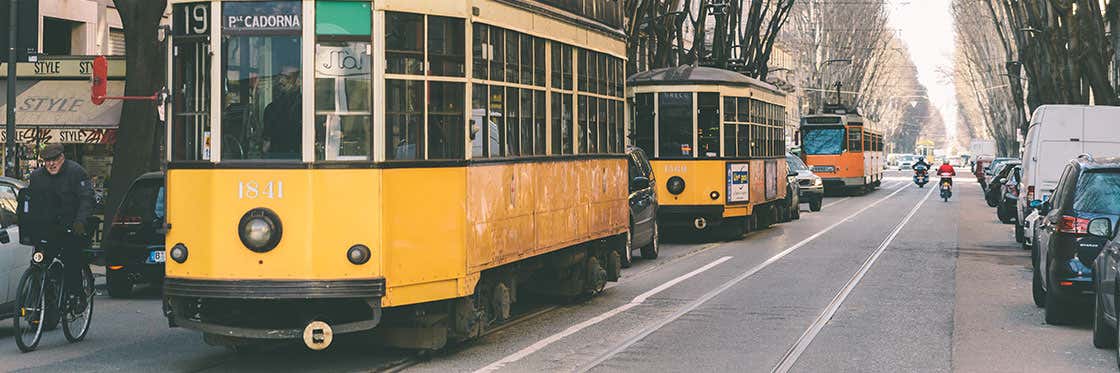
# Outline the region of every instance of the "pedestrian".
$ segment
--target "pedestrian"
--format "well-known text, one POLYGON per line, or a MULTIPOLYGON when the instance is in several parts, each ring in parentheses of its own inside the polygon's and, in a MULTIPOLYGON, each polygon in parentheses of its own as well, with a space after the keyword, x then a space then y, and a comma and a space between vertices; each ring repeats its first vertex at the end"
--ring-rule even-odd
MULTIPOLYGON (((52 250, 58 250, 64 265, 66 287, 72 291, 81 290, 82 268, 88 266, 83 252, 89 245, 88 234, 86 224, 92 213, 94 204, 94 198, 91 180, 82 166, 76 162, 65 159, 63 144, 55 143, 46 146, 40 153, 41 166, 31 174, 29 187, 36 196, 42 196, 50 200, 35 204, 49 210, 42 214, 48 217, 50 228, 36 230, 40 232, 49 232, 47 238, 52 250)), ((84 301, 85 296, 81 294, 74 294, 84 301)))

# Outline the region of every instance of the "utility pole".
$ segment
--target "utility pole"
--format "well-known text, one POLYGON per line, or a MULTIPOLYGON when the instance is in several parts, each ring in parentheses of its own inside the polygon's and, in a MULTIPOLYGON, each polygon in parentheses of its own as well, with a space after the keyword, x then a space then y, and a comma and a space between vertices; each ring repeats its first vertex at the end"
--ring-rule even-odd
POLYGON ((16 139, 16 114, 15 107, 16 103, 17 65, 18 56, 17 51, 18 38, 17 34, 18 10, 18 0, 10 0, 9 9, 9 19, 7 73, 6 85, 7 90, 6 105, 7 110, 6 117, 6 131, 5 176, 20 179, 16 139))

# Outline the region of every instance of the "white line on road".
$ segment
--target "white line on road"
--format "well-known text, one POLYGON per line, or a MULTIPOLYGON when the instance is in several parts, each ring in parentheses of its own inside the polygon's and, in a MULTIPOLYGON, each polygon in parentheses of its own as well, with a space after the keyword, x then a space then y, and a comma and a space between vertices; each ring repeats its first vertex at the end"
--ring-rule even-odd
POLYGON ((835 205, 848 200, 852 198, 850 197, 846 197, 832 202, 823 206, 822 209, 824 208, 828 208, 835 205))
POLYGON ((750 277, 775 262, 848 221, 908 188, 904 187, 896 190, 892 193, 864 207, 840 221, 835 223, 788 248, 747 271, 698 298, 661 321, 640 331, 609 351, 578 370, 580 372, 585 372, 591 369, 643 339, 673 321, 690 312, 742 281, 750 277))
POLYGON ((904 227, 919 210, 935 189, 931 188, 924 197, 895 228, 860 268, 825 309, 787 352, 771 372, 776 373, 785 373, 789 371, 800 356, 826 324, 830 321, 851 291, 859 284, 864 276, 875 263, 885 250, 893 241, 904 227))
POLYGON ((731 256, 724 256, 706 265, 686 274, 669 281, 634 298, 630 302, 580 323, 572 326, 559 333, 553 335, 539 341, 517 352, 477 370, 475 373, 496 371, 507 364, 515 362, 568 336, 641 304, 647 299, 683 281, 706 271, 719 264, 731 259, 731 256))

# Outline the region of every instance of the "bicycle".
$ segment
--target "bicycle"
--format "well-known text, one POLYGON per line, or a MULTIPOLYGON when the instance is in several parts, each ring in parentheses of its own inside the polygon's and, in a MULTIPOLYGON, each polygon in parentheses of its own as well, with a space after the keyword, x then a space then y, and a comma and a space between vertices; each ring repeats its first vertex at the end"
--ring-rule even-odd
POLYGON ((52 329, 60 322, 66 339, 72 344, 83 340, 88 332, 93 311, 94 289, 94 278, 88 265, 82 268, 80 297, 66 291, 64 264, 59 258, 59 250, 47 250, 36 245, 30 266, 21 277, 17 287, 16 314, 13 318, 15 337, 17 345, 22 352, 29 352, 36 349, 44 331, 52 329))

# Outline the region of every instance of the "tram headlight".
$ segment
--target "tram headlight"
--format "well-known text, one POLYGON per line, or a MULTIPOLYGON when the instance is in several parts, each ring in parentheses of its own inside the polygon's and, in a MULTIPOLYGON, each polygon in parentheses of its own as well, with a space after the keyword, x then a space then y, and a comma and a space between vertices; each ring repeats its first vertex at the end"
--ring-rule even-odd
POLYGON ((280 240, 282 235, 282 228, 279 217, 271 210, 264 208, 256 208, 246 213, 241 219, 238 228, 239 237, 244 246, 255 252, 262 253, 267 252, 276 247, 280 240))
POLYGON ((183 263, 188 257, 188 251, 186 246, 182 243, 178 243, 171 248, 169 256, 171 257, 171 259, 178 263, 183 263))
POLYGON ((679 195, 684 191, 685 187, 685 183, 684 179, 678 176, 674 176, 669 178, 666 185, 668 192, 674 195, 679 195))
POLYGON ((371 253, 369 248, 364 245, 359 244, 357 245, 351 246, 347 252, 347 258, 352 264, 359 265, 363 264, 369 261, 371 257, 371 253))

